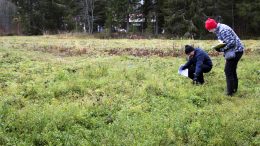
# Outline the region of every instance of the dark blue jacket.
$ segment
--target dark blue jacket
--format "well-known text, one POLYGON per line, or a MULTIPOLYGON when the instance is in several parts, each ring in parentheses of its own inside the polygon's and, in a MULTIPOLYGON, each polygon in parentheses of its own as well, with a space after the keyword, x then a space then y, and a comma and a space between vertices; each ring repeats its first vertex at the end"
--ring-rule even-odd
POLYGON ((195 53, 193 57, 194 58, 189 59, 187 63, 183 66, 183 69, 189 68, 192 65, 196 66, 195 73, 197 75, 199 75, 202 71, 202 65, 204 64, 212 67, 212 62, 210 58, 206 52, 199 48, 195 48, 195 53))

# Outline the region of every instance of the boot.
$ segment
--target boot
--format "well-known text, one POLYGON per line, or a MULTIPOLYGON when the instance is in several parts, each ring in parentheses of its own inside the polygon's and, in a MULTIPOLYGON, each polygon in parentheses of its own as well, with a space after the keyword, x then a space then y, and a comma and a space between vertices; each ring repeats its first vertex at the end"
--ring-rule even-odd
POLYGON ((227 94, 225 95, 232 96, 234 92, 234 80, 232 79, 227 79, 227 94))
POLYGON ((236 93, 238 88, 238 80, 236 79, 235 78, 234 83, 233 93, 236 93))

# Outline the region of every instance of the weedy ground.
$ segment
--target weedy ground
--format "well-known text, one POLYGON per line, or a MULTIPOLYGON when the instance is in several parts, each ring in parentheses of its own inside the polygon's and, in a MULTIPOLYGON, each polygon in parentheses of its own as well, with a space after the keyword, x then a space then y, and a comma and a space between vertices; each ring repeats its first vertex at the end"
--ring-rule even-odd
POLYGON ((162 40, 158 39, 146 40, 127 40, 123 39, 111 40, 104 40, 82 37, 72 37, 64 36, 0 37, 0 145, 260 145, 260 42, 255 40, 244 40, 246 51, 238 65, 239 91, 232 97, 225 96, 225 84, 224 67, 225 61, 222 55, 211 50, 211 46, 218 42, 211 40, 162 40), (205 75, 206 84, 200 86, 191 85, 191 80, 177 74, 178 67, 186 61, 183 49, 184 44, 192 44, 196 47, 200 47, 207 51, 212 57, 214 66, 211 72, 205 75))

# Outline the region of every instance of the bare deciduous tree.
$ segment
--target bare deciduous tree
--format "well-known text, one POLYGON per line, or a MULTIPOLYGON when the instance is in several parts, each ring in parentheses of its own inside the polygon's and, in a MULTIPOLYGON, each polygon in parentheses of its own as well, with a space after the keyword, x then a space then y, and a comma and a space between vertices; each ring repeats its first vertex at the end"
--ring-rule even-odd
POLYGON ((83 19, 84 23, 84 31, 89 33, 93 33, 94 19, 94 8, 95 0, 81 0, 81 3, 83 3, 82 14, 83 19))
POLYGON ((13 18, 16 12, 16 6, 12 3, 7 0, 0 0, 0 33, 10 33, 12 28, 12 26, 13 18))

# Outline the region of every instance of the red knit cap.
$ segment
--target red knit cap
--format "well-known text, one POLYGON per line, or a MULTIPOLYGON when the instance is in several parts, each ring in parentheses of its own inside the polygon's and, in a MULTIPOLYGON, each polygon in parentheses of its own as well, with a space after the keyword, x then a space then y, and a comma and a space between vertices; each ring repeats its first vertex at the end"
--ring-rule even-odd
POLYGON ((205 27, 208 31, 209 30, 213 29, 217 27, 217 23, 214 19, 208 18, 205 23, 205 27))

